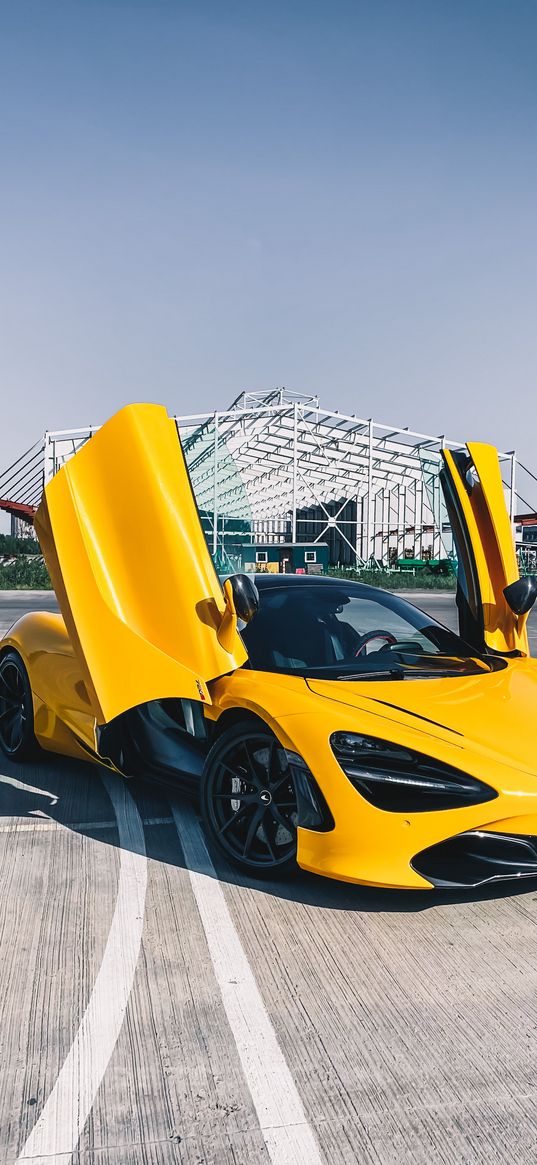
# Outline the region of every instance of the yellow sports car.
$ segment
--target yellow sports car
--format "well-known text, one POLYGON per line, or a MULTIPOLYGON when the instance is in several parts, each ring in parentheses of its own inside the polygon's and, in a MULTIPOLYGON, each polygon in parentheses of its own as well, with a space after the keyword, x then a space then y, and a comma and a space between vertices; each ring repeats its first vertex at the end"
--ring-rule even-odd
POLYGON ((520 579, 496 451, 488 445, 468 444, 467 451, 443 453, 442 485, 458 553, 460 638, 396 596, 358 583, 321 577, 237 575, 220 584, 206 544, 175 424, 159 405, 132 405, 115 415, 48 483, 34 523, 63 614, 34 612, 17 621, 0 644, 0 742, 7 756, 23 760, 35 746, 98 762, 126 775, 150 777, 198 790, 206 829, 216 848, 249 874, 288 872, 296 866, 345 881, 406 888, 465 886, 537 874, 537 763, 527 742, 537 708, 537 666, 529 657, 525 621, 537 593, 536 579, 520 579))

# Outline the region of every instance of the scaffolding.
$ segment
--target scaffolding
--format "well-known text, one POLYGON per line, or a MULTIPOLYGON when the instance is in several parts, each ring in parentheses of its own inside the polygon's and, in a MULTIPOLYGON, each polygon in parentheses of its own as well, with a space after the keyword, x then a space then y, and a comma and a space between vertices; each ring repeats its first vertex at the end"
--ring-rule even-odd
MULTIPOLYGON (((430 435, 323 408, 317 397, 279 389, 269 392, 243 392, 227 410, 175 416, 208 543, 217 563, 241 568, 244 543, 329 542, 331 564, 363 567, 370 564, 387 567, 405 559, 447 559, 454 555, 452 540, 440 486, 441 450, 464 448, 464 441, 430 435)), ((95 428, 46 433, 43 451, 45 481, 90 438, 95 428)), ((499 453, 509 512, 513 519, 517 504, 515 452, 499 453)))

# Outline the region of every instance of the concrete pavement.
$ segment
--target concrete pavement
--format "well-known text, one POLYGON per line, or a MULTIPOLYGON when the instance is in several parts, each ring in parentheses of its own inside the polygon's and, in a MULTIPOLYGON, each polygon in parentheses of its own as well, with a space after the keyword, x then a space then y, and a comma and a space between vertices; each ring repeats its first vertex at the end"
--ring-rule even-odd
MULTIPOLYGON (((250 881, 207 853, 195 809, 155 786, 112 778, 95 767, 49 756, 36 766, 0 765, 0 1162, 75 1162, 79 1165, 296 1165, 351 1165, 485 1165, 532 1161, 537 1153, 537 1100, 534 1087, 537 1028, 537 885, 473 894, 395 893, 333 883, 301 873, 292 883, 250 881)), ((452 596, 428 595, 414 600, 444 622, 453 622, 452 596)), ((36 598, 0 593, 1 624, 36 598)))

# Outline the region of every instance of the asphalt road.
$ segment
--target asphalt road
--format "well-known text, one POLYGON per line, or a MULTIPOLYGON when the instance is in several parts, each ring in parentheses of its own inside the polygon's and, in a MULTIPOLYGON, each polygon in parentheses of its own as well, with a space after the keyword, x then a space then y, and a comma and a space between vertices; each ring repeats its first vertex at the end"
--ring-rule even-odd
MULTIPOLYGON (((534 1161, 537 1153, 536 1041, 537 1037, 537 884, 479 894, 394 893, 338 884, 302 874, 292 883, 253 883, 208 855, 194 808, 148 784, 121 781, 90 765, 74 764, 52 756, 35 766, 0 765, 0 1161, 88 1165, 344 1165, 486 1165, 534 1161)), ((0 593, 0 626, 35 603, 35 597, 0 593)), ((449 595, 415 599, 447 624, 454 619, 449 595)))

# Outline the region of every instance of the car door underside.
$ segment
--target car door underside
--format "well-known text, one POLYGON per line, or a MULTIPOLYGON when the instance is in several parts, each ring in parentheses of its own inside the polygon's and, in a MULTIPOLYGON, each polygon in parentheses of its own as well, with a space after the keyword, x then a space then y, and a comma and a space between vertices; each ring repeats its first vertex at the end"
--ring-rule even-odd
POLYGON ((147 702, 125 712, 97 730, 99 758, 111 761, 124 775, 145 778, 153 776, 176 787, 195 788, 201 775, 209 743, 206 723, 201 703, 187 699, 167 698, 147 702))

